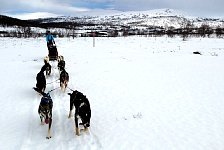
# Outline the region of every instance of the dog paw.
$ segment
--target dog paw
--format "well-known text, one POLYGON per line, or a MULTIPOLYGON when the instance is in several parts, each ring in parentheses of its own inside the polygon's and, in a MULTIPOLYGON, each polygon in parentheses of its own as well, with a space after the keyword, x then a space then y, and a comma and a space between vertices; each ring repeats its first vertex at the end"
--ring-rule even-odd
POLYGON ((76 131, 76 135, 79 136, 80 136, 80 131, 76 131))
POLYGON ((80 133, 79 128, 76 128, 76 135, 79 136, 80 136, 80 133))
POLYGON ((80 129, 80 132, 89 133, 89 132, 88 128, 83 128, 85 129, 80 129))
POLYGON ((80 135, 79 131, 78 134, 76 131, 76 136, 80 136, 80 135))
POLYGON ((50 136, 48 137, 46 137, 46 139, 50 139, 52 137, 50 136))
POLYGON ((88 128, 84 128, 84 132, 88 132, 88 128))

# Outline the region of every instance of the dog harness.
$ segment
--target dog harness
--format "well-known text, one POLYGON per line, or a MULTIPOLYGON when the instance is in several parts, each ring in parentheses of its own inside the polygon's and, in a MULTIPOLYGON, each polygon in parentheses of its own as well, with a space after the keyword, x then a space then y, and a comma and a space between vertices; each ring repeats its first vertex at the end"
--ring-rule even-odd
POLYGON ((46 94, 45 93, 41 99, 40 105, 39 110, 40 108, 40 113, 41 117, 45 118, 45 122, 47 118, 48 121, 48 118, 51 118, 51 111, 53 106, 53 102, 51 98, 49 93, 46 94))

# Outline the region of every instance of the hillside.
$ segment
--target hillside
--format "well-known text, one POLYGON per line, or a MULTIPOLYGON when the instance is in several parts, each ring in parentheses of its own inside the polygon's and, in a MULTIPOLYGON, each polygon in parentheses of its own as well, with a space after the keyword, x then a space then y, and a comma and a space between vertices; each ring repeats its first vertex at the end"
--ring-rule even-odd
POLYGON ((108 24, 123 26, 130 26, 143 27, 154 26, 171 27, 180 28, 187 22, 191 22, 194 26, 198 27, 202 24, 207 24, 214 27, 218 26, 222 26, 224 24, 224 20, 220 18, 202 18, 190 16, 183 12, 170 9, 156 9, 158 10, 142 11, 138 11, 122 12, 116 13, 112 15, 92 15, 94 16, 88 15, 78 15, 74 17, 70 16, 64 16, 53 18, 38 19, 34 21, 38 21, 42 23, 57 22, 74 22, 83 24, 87 23, 92 24, 99 24, 103 25, 108 24))
MULTIPOLYGON (((44 29, 62 29, 62 30, 66 29, 66 31, 60 31, 64 36, 74 34, 74 32, 77 34, 87 33, 92 31, 99 32, 104 32, 106 36, 116 36, 120 34, 117 32, 122 32, 122 35, 127 34, 127 35, 138 34, 167 34, 167 30, 172 30, 172 33, 182 33, 186 31, 180 31, 180 29, 191 28, 188 32, 190 34, 196 33, 200 33, 199 28, 203 27, 210 28, 215 31, 202 31, 205 33, 218 33, 214 30, 221 27, 221 31, 219 33, 224 34, 223 27, 224 29, 224 19, 220 18, 202 18, 190 16, 183 12, 175 10, 169 9, 157 9, 159 10, 142 11, 122 12, 118 12, 113 14, 107 15, 86 15, 76 14, 76 16, 62 16, 51 18, 44 18, 29 20, 21 20, 5 16, 1 16, 0 20, 1 26, 19 26, 36 27, 44 29)), ((5 31, 8 29, 1 29, 0 27, 0 31, 5 31)), ((54 30, 58 36, 59 33, 54 30)))

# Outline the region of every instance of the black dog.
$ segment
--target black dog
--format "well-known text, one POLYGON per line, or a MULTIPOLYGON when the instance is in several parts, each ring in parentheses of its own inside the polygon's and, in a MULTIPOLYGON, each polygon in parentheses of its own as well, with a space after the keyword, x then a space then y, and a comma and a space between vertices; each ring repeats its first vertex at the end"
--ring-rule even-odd
POLYGON ((70 110, 68 118, 70 118, 72 111, 74 105, 75 107, 75 115, 74 115, 76 130, 76 135, 80 136, 80 133, 78 125, 78 118, 80 118, 82 122, 80 125, 83 125, 85 131, 88 131, 88 127, 90 126, 90 122, 91 114, 90 104, 88 100, 85 95, 84 95, 80 92, 76 90, 77 91, 73 91, 73 93, 68 93, 69 96, 70 94, 70 110))
POLYGON ((49 76, 51 73, 51 65, 49 63, 49 61, 48 63, 45 59, 44 62, 45 63, 41 70, 47 71, 46 72, 46 76, 49 76))
POLYGON ((49 124, 48 129, 48 136, 46 137, 47 139, 51 138, 51 132, 52 118, 52 114, 53 102, 51 98, 49 93, 45 93, 36 88, 33 88, 34 90, 38 92, 42 95, 44 96, 42 97, 39 105, 38 111, 39 117, 40 115, 41 124, 44 125, 44 123, 49 124))
POLYGON ((67 86, 69 79, 69 75, 65 70, 64 68, 60 74, 60 86, 63 92, 64 90, 64 93, 67 86))
POLYGON ((37 83, 36 84, 36 88, 40 91, 44 92, 46 87, 46 79, 44 73, 44 69, 42 68, 40 72, 37 74, 36 79, 37 83))

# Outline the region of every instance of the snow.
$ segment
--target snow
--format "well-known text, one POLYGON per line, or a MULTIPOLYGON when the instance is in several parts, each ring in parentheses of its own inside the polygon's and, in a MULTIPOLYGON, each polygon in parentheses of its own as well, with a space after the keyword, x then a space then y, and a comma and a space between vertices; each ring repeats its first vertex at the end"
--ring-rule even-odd
MULTIPOLYGON (((223 109, 224 105, 224 73, 223 69, 224 59, 224 43, 222 38, 191 38, 184 40, 178 37, 173 38, 163 37, 137 37, 104 38, 96 38, 95 48, 93 46, 93 38, 77 38, 73 39, 63 38, 56 38, 56 42, 59 53, 64 56, 66 63, 66 69, 70 76, 69 87, 85 94, 90 102, 92 115, 89 133, 81 132, 80 136, 75 136, 74 117, 68 120, 69 106, 69 89, 64 93, 59 89, 50 93, 54 103, 53 112, 52 139, 46 139, 47 133, 47 125, 42 126, 37 111, 41 97, 32 88, 36 83, 36 76, 43 64, 43 59, 47 54, 47 48, 44 38, 29 39, 5 38, 0 38, 1 52, 1 74, 0 127, 0 149, 15 150, 20 149, 24 150, 28 149, 39 150, 50 149, 54 150, 89 149, 97 150, 102 149, 108 150, 121 149, 182 150, 203 150, 224 149, 224 113, 223 109), (194 55, 193 51, 199 51, 203 55, 194 55)), ((57 62, 50 62, 53 67, 52 75, 47 79, 47 83, 57 80, 59 76, 57 68, 57 62)), ((46 91, 59 87, 59 83, 55 82, 47 85, 46 91)))
POLYGON ((139 28, 143 27, 147 28, 149 26, 154 26, 169 27, 182 28, 187 22, 187 21, 191 22, 194 27, 199 27, 204 24, 208 25, 214 28, 219 26, 222 27, 223 25, 223 17, 214 17, 208 18, 196 16, 189 15, 189 14, 180 10, 170 9, 165 8, 167 9, 157 9, 145 11, 141 11, 113 12, 102 12, 98 14, 96 13, 90 13, 86 12, 82 15, 78 13, 72 17, 73 16, 64 16, 56 18, 54 22, 74 21, 79 22, 89 22, 98 24, 107 23, 112 23, 116 25, 127 25, 136 26, 139 28))
MULTIPOLYGON (((115 13, 112 15, 119 16, 121 17, 119 18, 125 18, 138 15, 138 16, 143 17, 146 15, 149 17, 153 17, 168 16, 166 17, 171 16, 176 16, 183 17, 188 15, 187 13, 179 10, 170 9, 166 8, 162 9, 155 9, 144 11, 131 11, 121 12, 115 13)), ((102 17, 106 17, 105 15, 101 15, 102 17)), ((106 15, 109 16, 111 15, 106 15)))

